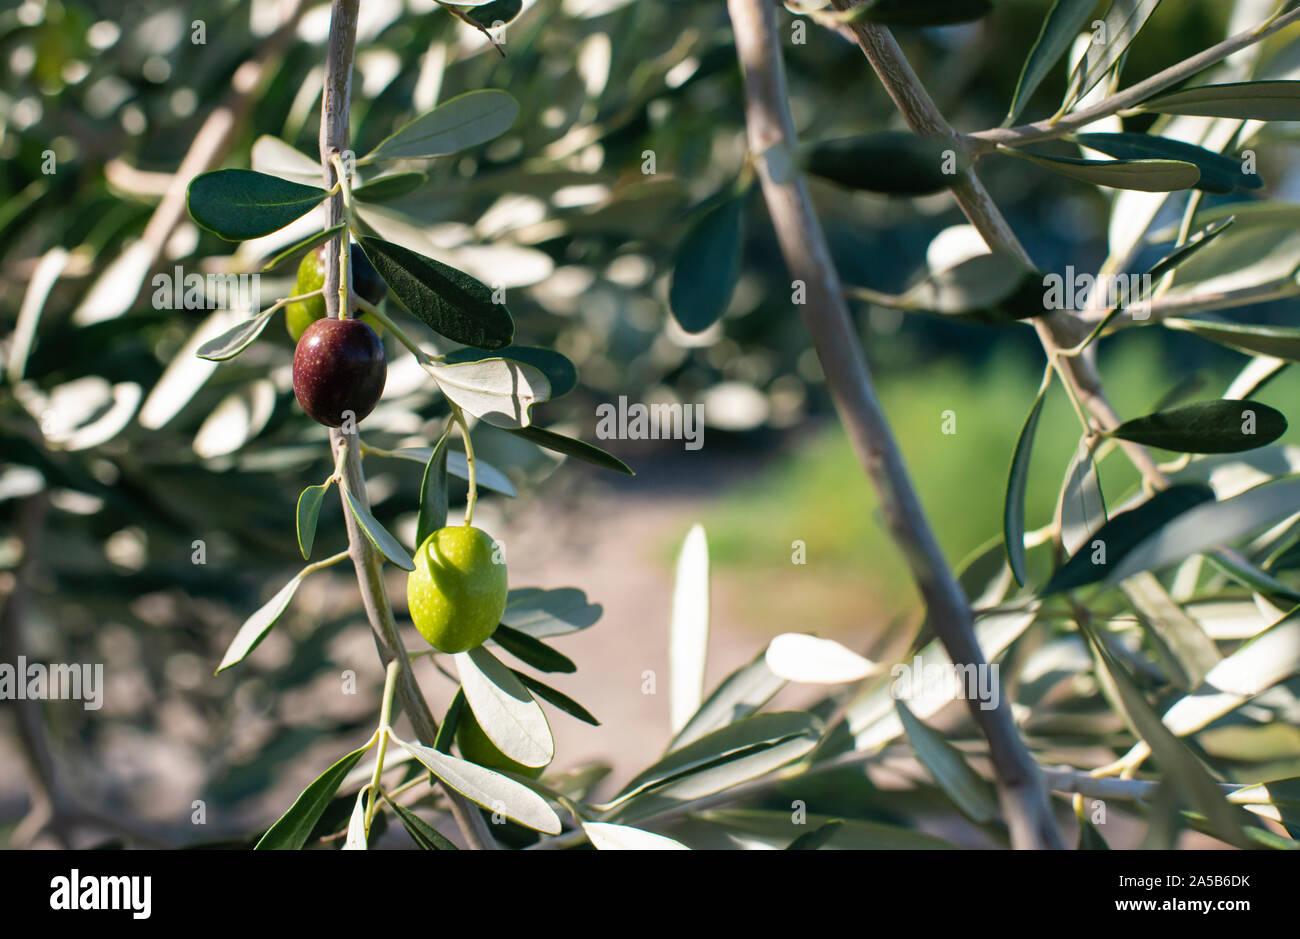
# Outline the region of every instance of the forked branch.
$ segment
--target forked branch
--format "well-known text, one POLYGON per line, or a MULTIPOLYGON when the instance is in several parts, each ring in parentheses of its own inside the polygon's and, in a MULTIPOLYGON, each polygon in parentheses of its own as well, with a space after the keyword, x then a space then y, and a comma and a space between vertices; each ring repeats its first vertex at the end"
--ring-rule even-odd
MULTIPOLYGON (((826 376, 827 386, 856 453, 874 483, 890 533, 907 560, 926 605, 930 622, 956 665, 986 665, 975 634, 971 609, 944 557, 920 503, 878 399, 843 296, 843 289, 803 178, 793 170, 795 135, 772 3, 763 0, 727 0, 744 77, 749 148, 756 160, 765 198, 790 275, 806 287, 806 302, 799 307, 826 376)), ((1041 772, 1017 730, 1004 697, 989 711, 969 701, 972 716, 989 742, 991 759, 995 765, 1002 808, 1015 846, 1026 848, 1063 847, 1041 772)))

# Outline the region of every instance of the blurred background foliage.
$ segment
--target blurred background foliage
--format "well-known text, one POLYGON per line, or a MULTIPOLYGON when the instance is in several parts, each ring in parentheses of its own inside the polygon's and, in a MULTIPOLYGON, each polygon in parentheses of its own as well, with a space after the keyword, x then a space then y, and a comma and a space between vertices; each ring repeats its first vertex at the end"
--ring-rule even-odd
MULTIPOLYGON (((293 797, 278 768, 324 739, 370 724, 374 694, 330 695, 334 710, 313 711, 312 683, 335 683, 339 661, 370 662, 348 574, 301 598, 287 624, 238 674, 210 675, 234 627, 299 566, 291 519, 299 490, 330 472, 320 432, 292 404, 289 338, 274 324, 249 353, 196 381, 172 377, 206 311, 156 309, 149 284, 154 271, 251 272, 301 228, 234 248, 183 219, 160 240, 146 229, 213 110, 229 107, 232 131, 212 152, 212 166, 250 166, 258 138, 277 137, 315 159, 328 4, 308 3, 281 42, 273 37, 293 3, 270 0, 24 0, 0 10, 0 460, 0 566, 8 593, 25 577, 32 595, 21 642, 29 659, 106 662, 111 706, 95 716, 66 701, 44 709, 67 776, 105 810, 182 814, 199 795, 231 809, 229 832, 293 797), (231 91, 245 61, 267 63, 254 94, 231 91), (154 790, 161 761, 179 783, 154 790), (347 625, 358 641, 338 651, 347 625), (192 563, 200 539, 207 563, 192 563)), ((520 343, 554 346, 579 365, 579 389, 537 413, 592 438, 596 403, 614 400, 704 402, 708 460, 723 462, 704 511, 717 574, 742 584, 744 620, 799 618, 799 628, 897 612, 913 599, 902 564, 880 528, 873 497, 837 428, 760 200, 754 200, 740 284, 724 319, 702 336, 686 336, 666 312, 672 257, 694 206, 733 183, 744 161, 740 82, 724 4, 671 0, 528 0, 504 32, 504 59, 476 31, 425 0, 363 0, 351 129, 360 154, 415 114, 468 89, 505 88, 522 106, 515 129, 478 151, 432 161, 428 183, 370 219, 381 231, 508 287, 520 343), (789 590, 789 544, 797 537, 817 546, 812 581, 789 590)), ((892 421, 949 556, 955 563, 997 531, 1010 452, 1040 375, 1042 354, 1031 330, 979 327, 860 306, 855 312, 892 421), (957 434, 937 432, 947 409, 956 412, 957 434)), ((954 125, 967 131, 998 125, 1047 0, 1000 0, 992 17, 968 26, 899 33, 909 57, 954 125)), ((963 220, 946 194, 906 202, 811 184, 845 282, 896 292, 918 277, 935 234, 963 220)), ((1095 189, 994 156, 982 164, 986 183, 1043 270, 1094 269, 1104 255, 1108 199, 1095 189)), ((811 141, 900 125, 892 105, 853 46, 808 22, 805 43, 785 46, 801 138, 811 141)), ((1102 369, 1121 414, 1145 411, 1189 372, 1203 371, 1220 388, 1241 358, 1196 339, 1160 331, 1102 348, 1102 369)), ((1213 0, 1165 3, 1129 54, 1124 77, 1133 82, 1221 38, 1232 6, 1213 0)), ((394 359, 386 400, 366 423, 367 442, 386 447, 426 444, 445 411, 417 371, 394 359)), ((371 466, 371 496, 381 522, 410 537, 418 495, 418 466, 371 466)), ((697 471, 678 441, 605 443, 644 474, 634 485, 673 487, 697 471)), ((553 472, 556 461, 516 439, 480 426, 482 455, 528 490, 553 472)), ((1052 395, 1030 479, 1059 480, 1075 444, 1067 403, 1052 395)), ((0 828, 17 823, 25 809, 18 742, 4 739, 0 828)), ((1273 199, 1297 188, 1286 139, 1261 157, 1273 199)), ((1053 112, 1066 80, 1057 68, 1026 111, 1033 119, 1053 112)), ((1046 484, 1029 489, 1030 525, 1047 520, 1058 493, 1046 484)), ((290 292, 291 264, 262 278, 263 303, 290 292)), ((326 553, 343 540, 333 499, 321 521, 326 553)), ((557 475, 547 492, 582 490, 592 477, 577 470, 557 475)), ((1261 399, 1291 401, 1299 388, 1285 375, 1261 399)), ((1102 486, 1118 493, 1134 481, 1108 463, 1102 486)), ((601 583, 580 584, 599 602, 601 583)))

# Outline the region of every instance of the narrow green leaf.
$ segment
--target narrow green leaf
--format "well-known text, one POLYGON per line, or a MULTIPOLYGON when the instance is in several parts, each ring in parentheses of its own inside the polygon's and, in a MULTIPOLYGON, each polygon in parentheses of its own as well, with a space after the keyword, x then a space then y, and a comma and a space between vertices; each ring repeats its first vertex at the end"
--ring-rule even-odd
POLYGON ((304 560, 309 558, 312 550, 320 509, 330 483, 308 486, 301 494, 297 504, 296 524, 298 543, 304 560))
POLYGON ((456 364, 437 364, 426 366, 444 395, 466 413, 502 429, 516 429, 530 425, 532 405, 549 399, 549 382, 540 370, 520 362, 495 357, 456 364))
POLYGON ((343 491, 350 510, 374 547, 389 561, 406 571, 413 571, 415 567, 414 562, 404 547, 362 506, 351 492, 345 487, 343 491))
POLYGON ((484 89, 466 93, 449 100, 402 126, 357 163, 361 164, 384 160, 431 157, 455 153, 488 142, 509 130, 518 115, 518 102, 506 92, 495 89, 484 89))
POLYGON ((428 181, 428 174, 417 172, 400 172, 377 177, 356 188, 352 192, 353 197, 360 201, 377 202, 381 203, 405 196, 418 189, 428 181))
POLYGON ((697 215, 679 244, 675 254, 669 297, 670 310, 681 327, 688 333, 702 333, 721 318, 732 298, 740 273, 748 196, 747 192, 722 202, 697 215))
POLYGON ((221 663, 216 670, 216 674, 239 663, 252 652, 282 615, 287 608, 305 575, 301 572, 279 590, 276 595, 243 623, 227 650, 221 663))
MULTIPOLYGON (((499 28, 513 21, 522 11, 522 0, 488 0, 488 2, 477 2, 467 11, 470 18, 486 28, 499 28)), ((456 4, 462 6, 465 4, 456 4)))
POLYGON ((547 449, 573 457, 596 466, 612 470, 631 476, 636 475, 625 463, 608 453, 583 441, 561 435, 534 425, 520 428, 503 428, 516 435, 547 449))
MULTIPOLYGON (((518 493, 510 480, 502 471, 487 463, 481 457, 476 457, 476 483, 481 488, 487 488, 510 497, 515 497, 518 493)), ((464 452, 449 450, 447 454, 447 472, 451 475, 466 480, 468 479, 468 464, 464 452)), ((434 448, 427 447, 402 448, 392 452, 393 456, 427 465, 434 455, 434 448)))
POLYGON ((1032 154, 1020 149, 1004 149, 1003 152, 1039 165, 1065 176, 1103 187, 1151 192, 1167 192, 1196 188, 1200 179, 1200 171, 1195 164, 1179 160, 1157 159, 1117 160, 1106 161, 1032 154))
POLYGON ((1278 522, 1294 514, 1300 502, 1300 477, 1293 476, 1257 485, 1232 498, 1196 506, 1168 523, 1137 545, 1111 571, 1107 580, 1117 582, 1143 570, 1156 571, 1192 555, 1223 546, 1278 522))
POLYGON ((1070 103, 1076 102, 1084 96, 1121 61, 1123 55, 1159 4, 1161 0, 1114 0, 1103 19, 1103 32, 1094 33, 1094 38, 1101 38, 1101 42, 1090 42, 1084 55, 1076 65, 1072 74, 1066 100, 1070 103))
POLYGON ((668 654, 670 689, 670 727, 675 732, 679 731, 698 709, 702 701, 704 676, 708 642, 710 611, 709 553, 704 528, 697 522, 688 532, 679 551, 676 564, 669 629, 668 654))
POLYGON ((1059 501, 1060 534, 1062 546, 1067 554, 1075 553, 1107 520, 1107 510, 1092 452, 1086 438, 1081 440, 1067 471, 1059 501))
POLYGON ((686 846, 671 838, 627 826, 600 822, 583 822, 582 827, 594 847, 599 850, 688 850, 686 846))
POLYGON ((786 681, 773 673, 766 663, 764 652, 760 652, 756 657, 727 676, 705 700, 687 723, 673 738, 667 751, 676 750, 711 732, 748 716, 761 708, 786 685, 786 681))
POLYGON ((668 754, 632 779, 611 802, 610 806, 621 804, 640 792, 663 785, 672 780, 697 773, 721 763, 739 760, 752 755, 754 750, 768 748, 792 739, 806 741, 809 749, 819 739, 823 724, 816 716, 806 712, 789 711, 754 715, 722 728, 668 754))
POLYGON ((562 711, 592 726, 600 726, 600 722, 586 709, 573 699, 553 688, 522 672, 513 669, 511 670, 524 686, 536 695, 562 711))
POLYGON ((1122 160, 1163 159, 1192 163, 1200 170, 1200 178, 1196 188, 1212 193, 1225 194, 1238 189, 1258 189, 1264 185, 1258 173, 1247 173, 1243 171, 1244 164, 1242 160, 1177 140, 1146 134, 1125 132, 1121 133, 1082 133, 1075 136, 1076 141, 1083 146, 1122 160))
POLYGON ((1079 35, 1096 5, 1096 0, 1056 0, 1044 21, 1037 38, 1023 67, 1003 126, 1009 126, 1015 122, 1036 90, 1079 35))
POLYGON ((1145 445, 1178 452, 1205 454, 1242 452, 1264 446, 1278 439, 1287 429, 1287 419, 1276 409, 1258 402, 1248 402, 1220 399, 1191 404, 1126 421, 1110 432, 1111 436, 1145 445))
POLYGON ((393 801, 385 793, 384 800, 393 810, 412 839, 421 850, 458 850, 456 845, 417 815, 414 811, 393 801))
POLYGON ((346 223, 342 222, 337 225, 306 237, 280 251, 263 264, 262 271, 267 272, 276 268, 287 261, 299 259, 310 250, 329 240, 342 232, 346 227, 346 223))
POLYGON ((454 656, 461 681, 461 688, 476 720, 490 740, 507 758, 528 767, 545 767, 554 757, 554 740, 543 711, 513 673, 483 646, 454 656))
POLYGON ((1156 96, 1142 103, 1138 109, 1159 113, 1265 121, 1300 121, 1300 81, 1279 80, 1275 81, 1256 81, 1198 86, 1156 96))
POLYGON ((442 360, 449 364, 458 364, 498 358, 521 363, 533 367, 544 374, 550 386, 549 400, 554 400, 570 392, 577 386, 578 378, 576 367, 566 356, 550 348, 511 345, 495 351, 467 347, 445 354, 442 360))
MULTIPOLYGON (((1184 244, 1177 246, 1153 265, 1145 274, 1143 281, 1156 284, 1168 273, 1177 269, 1180 265, 1212 242, 1235 223, 1235 216, 1211 223, 1188 239, 1184 244)), ((1145 299, 1146 292, 1139 294, 1145 299)))
POLYGON ((326 198, 326 191, 318 187, 308 186, 249 170, 227 169, 201 174, 190 182, 187 192, 187 204, 190 215, 199 226, 228 241, 241 241, 268 235, 286 226, 312 209, 326 198))
POLYGON ((1173 486, 1156 494, 1138 506, 1113 516, 1074 554, 1056 571, 1042 591, 1043 596, 1079 588, 1105 579, 1135 547, 1176 517, 1203 503, 1214 501, 1214 491, 1207 486, 1187 484, 1173 486))
POLYGON ((951 140, 934 137, 923 137, 904 131, 884 131, 875 133, 818 142, 809 146, 801 155, 801 163, 806 172, 850 189, 909 197, 928 195, 945 190, 956 181, 967 164, 951 140))
POLYGON ((527 633, 516 630, 501 623, 492 635, 491 640, 521 661, 541 671, 549 673, 575 673, 578 667, 571 659, 527 633))
POLYGON ((1078 850, 1109 850, 1109 846, 1098 830, 1086 819, 1080 819, 1080 828, 1078 850))
POLYGON ((1290 361, 1300 361, 1300 327, 1245 324, 1207 317, 1193 318, 1168 318, 1161 322, 1166 328, 1189 332, 1215 343, 1249 354, 1265 355, 1290 361))
POLYGON ((435 531, 445 526, 449 509, 448 502, 447 467, 448 437, 444 436, 435 447, 426 465, 422 481, 417 521, 416 545, 420 546, 435 531))
POLYGON ((1120 589, 1138 616, 1141 625, 1157 648, 1167 650, 1170 668, 1165 669, 1173 684, 1188 690, 1198 687, 1210 671, 1220 663, 1221 657, 1214 643, 1199 624, 1181 608, 1155 576, 1143 571, 1122 583, 1120 589))
POLYGON ((977 823, 985 823, 996 815, 996 804, 988 784, 971 769, 963 754, 940 734, 929 727, 913 715, 902 700, 898 700, 895 706, 918 759, 942 789, 964 814, 977 823))
POLYGON ((365 753, 371 748, 367 745, 352 752, 341 758, 305 789, 294 803, 271 827, 256 844, 254 850, 297 850, 302 848, 316 823, 347 775, 365 753))
POLYGON ((543 590, 539 588, 517 588, 510 591, 502 618, 503 623, 538 639, 580 631, 595 624, 603 612, 602 606, 590 602, 584 592, 577 588, 568 587, 543 590))
POLYGON ((486 28, 499 28, 507 24, 516 18, 522 10, 523 5, 522 0, 472 0, 472 3, 458 3, 457 6, 468 7, 467 12, 470 18, 486 28))
POLYGON ((437 333, 462 344, 490 350, 499 350, 509 345, 514 331, 513 321, 504 303, 494 303, 492 289, 463 272, 400 246, 375 237, 361 237, 360 243, 365 254, 402 304, 414 315, 437 333))
POLYGON ((1018 438, 1009 474, 1004 507, 1004 539, 1009 563, 1016 582, 1023 586, 1026 581, 1026 557, 1024 544, 1025 528, 1025 499, 1030 461, 1034 438, 1050 383, 1045 382, 1039 391, 1018 438))
POLYGON ((821 825, 797 838, 788 845, 786 850, 817 850, 827 843, 843 825, 843 820, 834 820, 821 825))
POLYGON ((526 827, 549 834, 558 834, 562 827, 559 818, 546 800, 529 788, 504 775, 422 746, 397 740, 399 744, 448 786, 489 811, 497 812, 526 827))
POLYGON ((444 716, 439 728, 432 748, 444 754, 449 754, 455 737, 455 733, 461 716, 462 710, 466 705, 463 689, 458 687, 457 691, 444 716))
POLYGON ((235 357, 256 340, 269 322, 272 316, 271 312, 264 312, 239 324, 231 329, 200 346, 196 353, 198 357, 213 361, 225 361, 235 357))
POLYGON ((1118 662, 1105 644, 1085 622, 1079 624, 1091 645, 1098 662, 1097 677, 1110 686, 1111 695, 1135 733, 1148 744, 1161 765, 1166 782, 1176 787, 1188 804, 1205 816, 1216 837, 1238 847, 1247 847, 1250 843, 1243 833, 1240 811, 1229 804, 1215 782, 1198 759, 1162 722, 1138 690, 1122 664, 1118 662))

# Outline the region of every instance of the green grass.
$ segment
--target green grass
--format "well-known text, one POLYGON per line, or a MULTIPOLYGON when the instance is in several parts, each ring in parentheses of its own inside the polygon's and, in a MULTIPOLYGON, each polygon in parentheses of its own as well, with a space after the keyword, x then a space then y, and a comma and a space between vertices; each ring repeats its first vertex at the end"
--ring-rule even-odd
MULTIPOLYGON (((814 620, 858 618, 867 610, 888 614, 907 608, 916 597, 907 568, 884 527, 875 493, 837 424, 778 461, 754 481, 732 490, 704 517, 713 565, 721 577, 734 579, 736 600, 745 616, 766 619, 769 611, 787 614, 807 604, 811 587, 825 595, 814 601, 807 615, 814 620), (793 541, 805 542, 807 565, 792 564, 793 541), (781 610, 787 586, 803 599, 789 610, 781 610)), ((1013 449, 1041 378, 1040 357, 1022 363, 1005 354, 979 370, 955 361, 938 363, 883 381, 881 399, 933 528, 950 563, 958 564, 968 553, 1001 534, 1006 485, 1013 449), (956 434, 941 433, 942 414, 956 412, 956 434)), ((1063 478, 1080 435, 1080 425, 1058 381, 1049 394, 1035 440, 1027 497, 1027 526, 1032 529, 1051 522, 1063 478)), ((1157 344, 1138 334, 1102 352, 1101 367, 1108 396, 1125 419, 1148 413, 1179 378, 1166 364, 1157 344)), ((1138 475, 1118 451, 1101 466, 1102 489, 1111 506, 1133 487, 1138 475)), ((1246 358, 1232 356, 1192 398, 1203 399, 1219 395, 1246 358)), ((1284 375, 1260 397, 1282 407, 1295 400, 1300 380, 1284 375)), ((818 628, 812 621, 799 628, 818 628)))

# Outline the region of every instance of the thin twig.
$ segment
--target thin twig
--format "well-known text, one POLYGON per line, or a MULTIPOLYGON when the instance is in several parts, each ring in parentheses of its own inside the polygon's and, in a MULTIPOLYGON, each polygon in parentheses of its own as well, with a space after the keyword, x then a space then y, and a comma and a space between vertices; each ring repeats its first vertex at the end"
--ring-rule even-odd
MULTIPOLYGON (((800 306, 833 399, 855 451, 876 486, 889 530, 906 558, 926 604, 930 621, 955 664, 985 666, 985 660, 974 633, 972 612, 943 555, 921 505, 877 396, 843 297, 843 290, 803 178, 792 170, 792 156, 797 144, 772 5, 764 0, 729 0, 728 4, 744 79, 749 150, 757 159, 762 189, 790 275, 806 287, 806 302, 800 306)), ((1062 843, 1039 769, 1017 731, 1008 704, 1002 699, 996 708, 985 710, 972 700, 971 715, 987 739, 998 777, 1002 806, 1015 845, 1022 847, 1062 847, 1062 843)))
POLYGON ((1070 113, 1055 122, 1048 120, 1007 128, 996 128, 967 135, 974 155, 994 150, 998 144, 1015 145, 1064 136, 1099 119, 1131 109, 1162 91, 1168 89, 1300 20, 1300 7, 1277 17, 1269 22, 1237 34, 1116 94, 1107 97, 1093 106, 1070 113))
MULTIPOLYGON (((349 544, 367 617, 372 627, 379 655, 385 667, 395 659, 398 663, 397 694, 420 742, 432 747, 439 728, 413 674, 386 592, 383 576, 383 560, 357 522, 343 495, 344 487, 364 508, 369 509, 358 436, 349 437, 336 428, 329 433, 336 460, 341 456, 344 484, 340 489, 349 544)), ((326 189, 336 184, 330 154, 345 152, 348 144, 351 81, 359 0, 333 0, 323 96, 320 153, 326 189)), ((477 807, 451 788, 445 786, 452 812, 470 846, 481 850, 496 847, 477 807)), ((339 317, 343 311, 339 302, 339 266, 327 264, 324 292, 328 316, 339 317)), ((328 228, 343 222, 345 215, 341 193, 326 202, 328 228)), ((330 257, 336 256, 346 233, 331 241, 330 257)))

